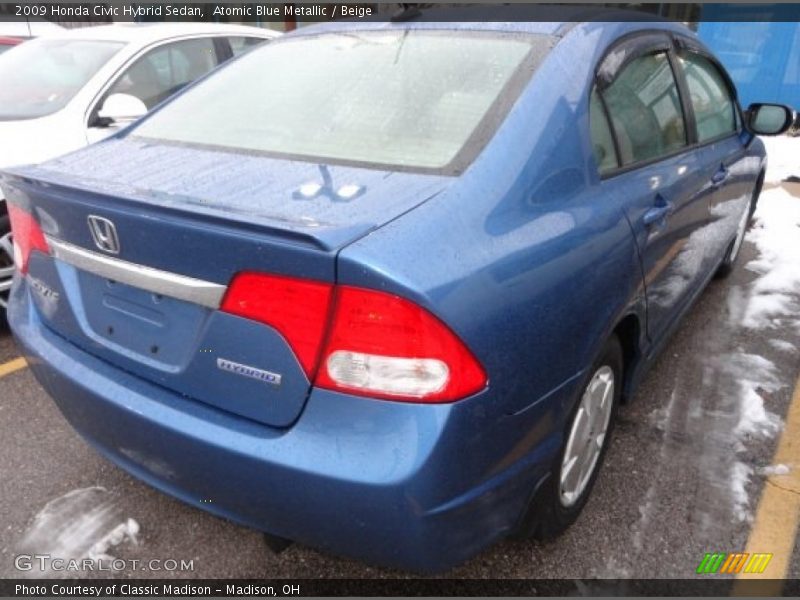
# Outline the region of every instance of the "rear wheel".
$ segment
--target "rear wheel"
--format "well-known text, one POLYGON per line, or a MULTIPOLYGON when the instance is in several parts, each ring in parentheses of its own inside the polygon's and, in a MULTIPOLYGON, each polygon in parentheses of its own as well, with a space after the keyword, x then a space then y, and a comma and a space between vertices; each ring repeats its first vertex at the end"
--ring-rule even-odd
POLYGON ((565 442, 547 481, 536 495, 526 520, 525 533, 541 539, 550 539, 562 533, 577 519, 589 497, 607 449, 622 388, 623 356, 619 340, 614 336, 609 339, 600 355, 591 368, 565 432, 565 442))
POLYGON ((724 278, 729 276, 732 272, 740 252, 749 222, 754 211, 756 197, 755 194, 742 216, 737 227, 736 236, 729 246, 724 259, 715 274, 715 278, 724 278))
POLYGON ((748 225, 752 218, 757 208, 758 201, 762 190, 765 177, 765 173, 763 171, 758 177, 756 185, 754 189, 749 208, 748 225))
POLYGON ((7 304, 14 271, 13 248, 11 239, 10 222, 8 215, 2 214, 0 217, 0 325, 4 323, 7 304))

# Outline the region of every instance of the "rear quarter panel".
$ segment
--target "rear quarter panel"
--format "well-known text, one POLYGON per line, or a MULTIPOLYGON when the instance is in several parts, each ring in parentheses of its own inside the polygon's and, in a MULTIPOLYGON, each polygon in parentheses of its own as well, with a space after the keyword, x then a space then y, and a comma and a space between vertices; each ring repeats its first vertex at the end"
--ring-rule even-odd
POLYGON ((343 283, 377 288, 412 298, 448 323, 475 353, 487 370, 490 385, 478 402, 457 403, 465 445, 453 449, 453 459, 473 467, 473 480, 523 457, 549 436, 560 439, 563 423, 584 372, 619 319, 630 311, 643 315, 641 267, 631 229, 623 213, 624 195, 603 195, 589 141, 588 100, 594 65, 605 47, 620 33, 610 27, 578 26, 550 52, 498 132, 472 166, 441 195, 344 249, 339 255, 337 279, 343 283))

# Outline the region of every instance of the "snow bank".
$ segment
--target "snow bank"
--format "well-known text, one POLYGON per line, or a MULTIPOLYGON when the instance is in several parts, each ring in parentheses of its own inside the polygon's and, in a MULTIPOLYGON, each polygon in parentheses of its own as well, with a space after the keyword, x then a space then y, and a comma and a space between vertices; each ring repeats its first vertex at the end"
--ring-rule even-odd
POLYGON ((762 274, 753 284, 743 323, 746 327, 756 329, 772 329, 782 327, 784 318, 795 319, 800 312, 799 298, 800 294, 800 198, 795 197, 783 188, 774 188, 764 192, 760 198, 753 226, 747 237, 758 249, 759 257, 747 265, 747 269, 762 274))
POLYGON ((800 138, 795 138, 788 136, 778 136, 774 137, 760 137, 764 143, 767 151, 768 165, 765 181, 770 182, 777 183, 791 176, 795 176, 800 177, 800 138))

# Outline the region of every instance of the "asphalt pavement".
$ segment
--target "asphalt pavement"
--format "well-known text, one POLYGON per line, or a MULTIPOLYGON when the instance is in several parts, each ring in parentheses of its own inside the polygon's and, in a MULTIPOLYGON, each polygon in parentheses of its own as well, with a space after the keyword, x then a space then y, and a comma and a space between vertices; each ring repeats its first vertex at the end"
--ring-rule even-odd
MULTIPOLYGON (((504 541, 444 576, 463 578, 618 578, 691 578, 705 552, 744 552, 754 527, 785 527, 786 516, 765 516, 766 524, 759 521, 756 509, 768 476, 776 468, 772 461, 800 371, 800 328, 796 319, 771 329, 747 329, 737 325, 740 301, 759 274, 744 267, 757 256, 757 248, 747 241, 735 272, 725 281, 713 281, 690 312, 629 405, 622 407, 611 447, 589 503, 576 525, 554 542, 504 541), (768 415, 754 415, 756 426, 748 428, 741 398, 748 390, 758 394, 768 415)), ((0 577, 19 577, 13 560, 22 550, 50 550, 61 547, 41 532, 43 519, 69 519, 63 514, 53 517, 70 493, 82 489, 83 502, 103 506, 102 517, 125 526, 117 539, 105 545, 108 555, 129 559, 193 560, 192 571, 121 571, 123 577, 292 578, 319 577, 410 577, 294 544, 278 556, 268 550, 259 534, 185 505, 140 483, 99 456, 71 428, 25 367, 0 378, 0 577)), ((19 356, 8 331, 0 331, 0 366, 19 356)), ((800 577, 799 547, 795 538, 793 556, 785 557, 790 577, 800 577)), ((49 527, 63 527, 65 523, 50 523, 49 527)))

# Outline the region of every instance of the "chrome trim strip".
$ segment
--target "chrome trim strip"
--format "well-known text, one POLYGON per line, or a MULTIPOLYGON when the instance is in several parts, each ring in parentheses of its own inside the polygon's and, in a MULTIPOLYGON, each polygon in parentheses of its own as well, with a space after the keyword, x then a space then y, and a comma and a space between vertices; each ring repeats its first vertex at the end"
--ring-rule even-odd
POLYGON ((149 267, 96 253, 64 241, 45 235, 47 241, 54 257, 79 269, 138 288, 154 293, 190 302, 214 309, 219 308, 226 289, 224 285, 193 278, 149 267))

